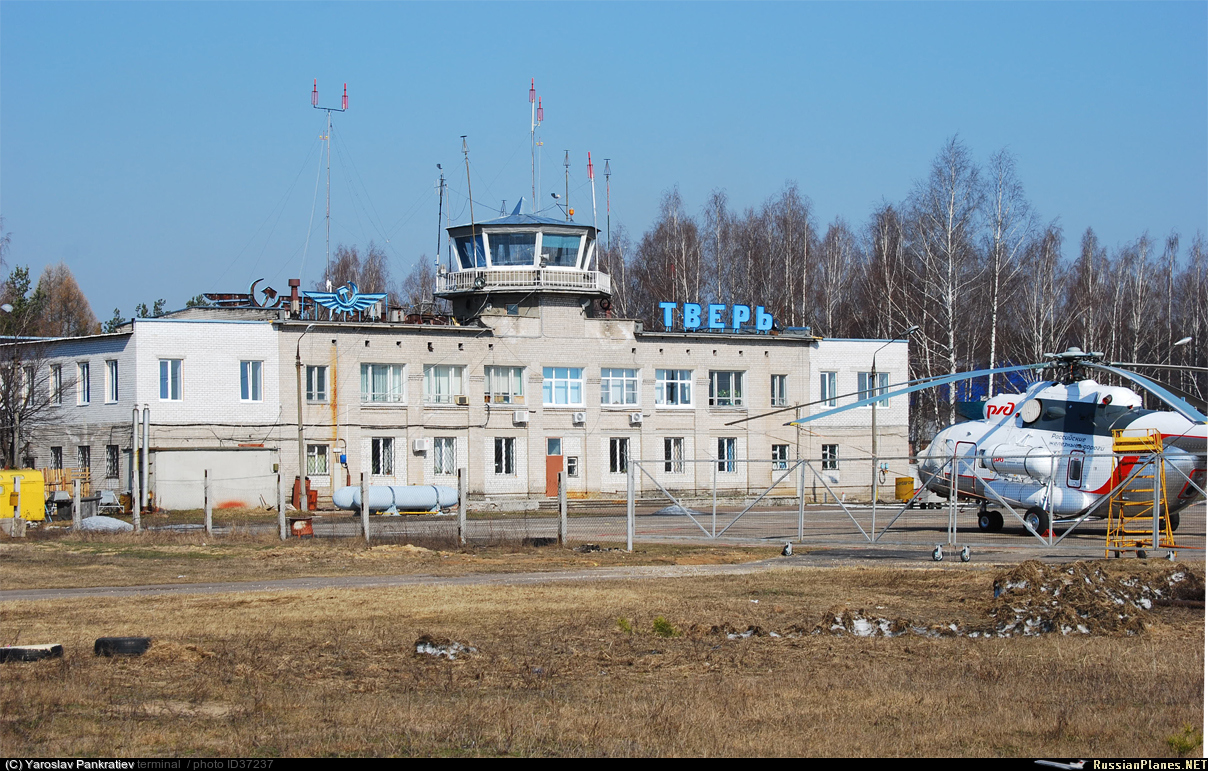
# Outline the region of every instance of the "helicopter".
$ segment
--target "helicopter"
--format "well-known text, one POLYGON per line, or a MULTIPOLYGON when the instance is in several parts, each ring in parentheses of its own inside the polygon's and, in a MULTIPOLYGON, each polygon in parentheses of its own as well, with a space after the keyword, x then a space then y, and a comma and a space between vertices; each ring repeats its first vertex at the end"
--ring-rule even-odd
POLYGON ((1065 522, 1106 517, 1113 490, 1129 499, 1153 498, 1152 481, 1137 475, 1148 464, 1136 457, 1117 458, 1113 453, 1113 430, 1125 429, 1129 435, 1161 434, 1166 475, 1165 506, 1160 512, 1172 531, 1178 528, 1180 511, 1204 497, 1208 417, 1161 385, 1135 373, 1103 363, 1103 354, 1072 348, 1060 354, 1046 354, 1046 362, 923 379, 901 389, 790 422, 797 425, 894 396, 992 374, 1053 369, 1058 377, 1033 383, 1020 394, 998 394, 984 401, 958 403, 957 412, 962 420, 938 432, 917 466, 925 488, 939 495, 978 502, 978 528, 984 532, 999 532, 1005 523, 1000 511, 990 507, 996 503, 1026 510, 1022 518, 1026 531, 1043 534, 1054 524, 1049 517, 1065 522), (1107 371, 1135 383, 1169 406, 1172 410, 1144 410, 1142 397, 1128 388, 1098 384, 1088 371, 1107 371))

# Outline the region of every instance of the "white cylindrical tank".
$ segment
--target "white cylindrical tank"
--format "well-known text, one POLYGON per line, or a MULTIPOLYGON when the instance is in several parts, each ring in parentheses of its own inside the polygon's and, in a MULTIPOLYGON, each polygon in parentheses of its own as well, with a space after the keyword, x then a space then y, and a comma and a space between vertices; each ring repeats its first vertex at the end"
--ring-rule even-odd
MULTIPOLYGON (((431 511, 456 505, 458 501, 458 490, 452 487, 427 485, 423 486, 371 486, 367 488, 368 504, 369 511, 431 511)), ((360 511, 361 507, 361 491, 359 487, 343 487, 336 490, 332 495, 333 504, 340 509, 360 511)))
POLYGON ((1010 444, 999 444, 986 450, 982 456, 982 466, 999 474, 1021 475, 1028 476, 1041 481, 1048 481, 1056 472, 1056 458, 1049 450, 1010 444))

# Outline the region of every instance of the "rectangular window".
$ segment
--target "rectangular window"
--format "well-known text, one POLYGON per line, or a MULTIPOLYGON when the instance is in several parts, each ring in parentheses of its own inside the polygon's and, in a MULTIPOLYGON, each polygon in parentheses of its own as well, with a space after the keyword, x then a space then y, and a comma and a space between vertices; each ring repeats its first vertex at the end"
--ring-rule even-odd
MULTIPOLYGON (((861 400, 888 393, 889 374, 882 372, 876 373, 876 386, 874 390, 873 373, 869 372, 860 372, 858 376, 858 389, 859 393, 858 400, 861 400)), ((888 407, 890 402, 886 399, 875 402, 880 407, 888 407)))
POLYGON ((610 455, 609 472, 615 474, 624 473, 628 473, 629 438, 610 438, 610 455))
POLYGON ((52 404, 62 404, 63 378, 61 365, 53 365, 50 370, 50 400, 52 404))
POLYGON ((576 265, 582 237, 578 235, 561 235, 549 233, 542 233, 541 254, 541 262, 548 266, 568 267, 573 269, 576 265))
POLYGON ((576 456, 566 456, 566 473, 569 478, 578 478, 579 474, 579 458, 576 456))
POLYGON ((116 403, 119 399, 118 361, 114 360, 106 360, 106 403, 116 403))
POLYGON ((838 469, 838 444, 822 444, 822 468, 825 470, 834 470, 838 469))
POLYGON ((90 403, 90 367, 88 362, 79 362, 77 365, 77 405, 86 405, 90 403))
POLYGON ((396 364, 361 364, 361 402, 376 404, 400 403, 404 402, 404 366, 396 364))
POLYGON ((434 466, 433 473, 437 475, 452 475, 456 473, 456 437, 437 437, 434 438, 433 461, 434 466))
POLYGON ((543 372, 543 403, 547 406, 580 406, 584 405, 583 368, 551 367, 544 367, 543 372))
POLYGON ((534 262, 534 255, 536 247, 536 233, 493 233, 489 233, 489 242, 492 266, 532 266, 534 262))
POLYGON ((787 375, 771 375, 771 406, 775 407, 787 405, 787 375))
POLYGON ((159 363, 160 369, 160 401, 180 401, 182 397, 182 359, 160 359, 159 363))
POLYGON ((524 404, 523 367, 509 367, 487 366, 485 370, 485 393, 487 402, 498 404, 524 404))
POLYGON ((684 437, 664 437, 664 456, 665 460, 664 469, 665 473, 683 474, 685 469, 684 458, 684 437))
POLYGON ((262 402, 262 361, 241 361, 240 368, 240 392, 242 401, 262 402))
POLYGON ((515 439, 511 437, 496 437, 494 451, 494 467, 496 475, 515 475, 515 439))
POLYGON ((456 396, 465 396, 464 383, 464 367, 455 365, 424 365, 424 399, 426 403, 439 404, 451 404, 456 403, 456 396))
POLYGON ((120 471, 120 445, 106 445, 106 479, 118 479, 120 471))
POLYGON ((692 370, 656 369, 656 405, 669 406, 690 406, 692 402, 692 370))
POLYGON ((562 442, 561 438, 547 438, 547 456, 562 456, 562 442))
POLYGON ((377 476, 394 476, 393 464, 394 456, 394 439, 390 437, 374 437, 371 441, 371 474, 377 476))
POLYGON ((785 444, 772 444, 772 457, 773 463, 772 465, 774 470, 786 470, 788 467, 789 449, 789 445, 785 444))
POLYGON ((737 442, 736 438, 728 437, 718 437, 717 442, 718 453, 717 456, 718 462, 717 467, 719 472, 730 473, 736 472, 736 446, 737 442))
POLYGON ((638 378, 636 369, 602 368, 601 373, 601 405, 638 405, 638 378))
POLYGON ((50 449, 50 468, 59 470, 63 469, 63 461, 62 446, 52 446, 50 449))
POLYGON ((709 406, 743 406, 743 372, 717 371, 710 371, 709 406))
POLYGON ((90 471, 91 465, 91 448, 88 446, 77 446, 77 468, 82 471, 90 471))
POLYGON ((324 444, 309 444, 306 446, 307 458, 307 476, 325 476, 329 474, 328 456, 328 446, 324 444))
POLYGON ((837 372, 831 371, 824 371, 820 373, 820 399, 825 406, 836 406, 837 388, 837 372))
POLYGON ((327 366, 306 366, 306 401, 311 402, 323 403, 328 401, 327 366))

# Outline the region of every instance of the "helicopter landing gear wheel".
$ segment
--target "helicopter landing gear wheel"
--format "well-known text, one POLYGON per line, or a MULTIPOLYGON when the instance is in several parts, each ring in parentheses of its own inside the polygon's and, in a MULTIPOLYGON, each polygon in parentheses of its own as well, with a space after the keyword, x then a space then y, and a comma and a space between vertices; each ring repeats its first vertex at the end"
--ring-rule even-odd
POLYGON ((960 561, 968 563, 971 559, 971 551, 969 546, 964 546, 960 553, 960 561))
POLYGON ((979 513, 978 522, 979 529, 983 532, 1000 532, 1003 526, 1004 521, 1001 513, 995 510, 987 510, 979 513))
POLYGON ((932 553, 932 559, 937 562, 942 562, 944 557, 942 547, 941 545, 937 545, 932 553))
POLYGON ((1180 523, 1180 516, 1179 512, 1168 512, 1167 517, 1171 531, 1173 532, 1177 531, 1180 523))
POLYGON ((1137 559, 1147 559, 1147 552, 1143 549, 1137 549, 1136 553, 1137 559))
POLYGON ((1050 525, 1048 512, 1039 506, 1035 506, 1028 509, 1024 516, 1024 521, 1038 534, 1043 535, 1048 531, 1050 525))

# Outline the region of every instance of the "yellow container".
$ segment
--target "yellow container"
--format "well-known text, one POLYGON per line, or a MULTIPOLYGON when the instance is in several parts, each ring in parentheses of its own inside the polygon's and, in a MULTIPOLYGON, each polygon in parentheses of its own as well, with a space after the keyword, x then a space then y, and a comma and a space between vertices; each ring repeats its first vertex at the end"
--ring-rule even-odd
POLYGON ((20 517, 28 521, 43 521, 45 517, 45 487, 42 472, 32 469, 22 469, 18 470, 0 470, 0 519, 13 517, 17 513, 18 499, 20 499, 20 517), (20 480, 20 494, 17 493, 17 480, 20 480))
POLYGON ((899 477, 895 479, 895 498, 900 501, 904 502, 908 501, 913 497, 915 489, 914 485, 915 481, 912 477, 899 477))

